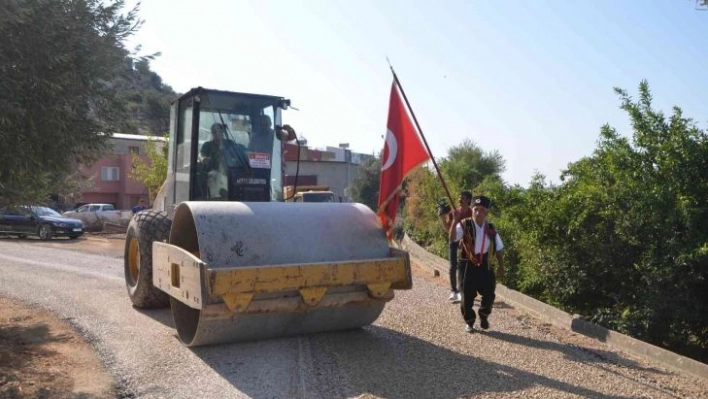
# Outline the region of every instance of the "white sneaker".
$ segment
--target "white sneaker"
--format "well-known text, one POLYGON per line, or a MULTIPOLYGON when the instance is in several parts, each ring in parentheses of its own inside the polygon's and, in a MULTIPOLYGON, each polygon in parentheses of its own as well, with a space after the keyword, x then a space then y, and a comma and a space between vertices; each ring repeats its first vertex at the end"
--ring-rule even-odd
POLYGON ((468 333, 472 333, 474 332, 474 328, 472 326, 468 325, 466 325, 465 330, 468 333))
POLYGON ((454 292, 456 291, 451 291, 449 298, 449 300, 453 302, 456 301, 457 297, 458 297, 459 293, 454 292))
POLYGON ((453 301, 453 302, 457 303, 461 302, 462 298, 461 293, 457 292, 459 293, 456 293, 455 298, 453 301))

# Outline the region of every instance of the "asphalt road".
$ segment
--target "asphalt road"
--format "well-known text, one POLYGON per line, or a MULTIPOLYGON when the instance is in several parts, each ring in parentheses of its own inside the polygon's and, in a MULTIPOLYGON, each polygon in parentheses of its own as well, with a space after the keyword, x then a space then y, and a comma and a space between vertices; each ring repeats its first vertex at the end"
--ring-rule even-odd
POLYGON ((544 324, 502 303, 496 303, 490 331, 466 334, 458 306, 448 304, 446 287, 422 278, 415 278, 413 290, 398 293, 374 325, 359 330, 190 349, 178 342, 168 310, 140 311, 133 309, 125 291, 122 259, 51 248, 32 240, 0 240, 0 294, 37 304, 59 315, 81 331, 100 353, 103 362, 116 379, 126 397, 153 398, 345 398, 357 397, 408 398, 506 397, 533 398, 679 398, 708 397, 708 384, 704 381, 670 372, 657 365, 613 350, 596 341, 544 324))

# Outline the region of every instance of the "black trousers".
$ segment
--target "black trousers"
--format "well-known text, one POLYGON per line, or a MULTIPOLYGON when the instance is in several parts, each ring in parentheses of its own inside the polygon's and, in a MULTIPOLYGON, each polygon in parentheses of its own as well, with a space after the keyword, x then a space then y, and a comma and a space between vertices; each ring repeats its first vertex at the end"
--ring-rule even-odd
POLYGON ((462 281, 462 293, 461 310, 464 320, 468 325, 473 326, 476 319, 476 314, 473 308, 474 301, 478 294, 481 295, 481 303, 478 311, 481 319, 485 319, 491 314, 493 305, 495 298, 496 278, 494 272, 486 265, 476 265, 466 260, 459 261, 459 268, 462 281))
POLYGON ((449 242, 449 278, 451 287, 451 291, 458 292, 460 291, 457 280, 458 264, 457 258, 458 252, 459 242, 449 242))

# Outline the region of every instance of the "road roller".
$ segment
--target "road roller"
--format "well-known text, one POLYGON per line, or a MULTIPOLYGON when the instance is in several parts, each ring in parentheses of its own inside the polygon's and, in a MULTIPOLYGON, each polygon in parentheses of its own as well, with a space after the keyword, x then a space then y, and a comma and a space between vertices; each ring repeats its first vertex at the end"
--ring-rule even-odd
POLYGON ((282 111, 290 107, 290 100, 283 97, 206 89, 199 86, 182 95, 171 104, 167 177, 150 208, 133 215, 126 233, 124 264, 127 291, 134 307, 140 309, 170 307, 179 339, 188 347, 360 328, 374 322, 394 295, 394 291, 413 288, 408 252, 391 247, 374 213, 363 204, 290 202, 284 195, 284 143, 298 140, 294 128, 282 124, 282 111))

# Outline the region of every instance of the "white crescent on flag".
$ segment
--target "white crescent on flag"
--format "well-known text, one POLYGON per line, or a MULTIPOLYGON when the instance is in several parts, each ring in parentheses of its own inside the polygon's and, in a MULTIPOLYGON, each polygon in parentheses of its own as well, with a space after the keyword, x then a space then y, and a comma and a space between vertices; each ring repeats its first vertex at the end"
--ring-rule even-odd
POLYGON ((385 142, 388 148, 388 156, 385 162, 382 166, 382 171, 384 171, 390 167, 394 162, 397 156, 397 143, 395 135, 388 128, 386 137, 385 142))

